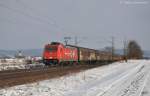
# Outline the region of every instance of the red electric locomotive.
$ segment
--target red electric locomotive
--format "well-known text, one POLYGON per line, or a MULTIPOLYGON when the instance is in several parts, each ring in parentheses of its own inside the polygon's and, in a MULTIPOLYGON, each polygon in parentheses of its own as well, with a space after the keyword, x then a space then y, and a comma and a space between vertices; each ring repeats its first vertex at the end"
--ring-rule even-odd
POLYGON ((50 44, 45 45, 45 48, 43 54, 43 60, 44 64, 49 65, 63 64, 66 63, 64 64, 69 63, 73 63, 78 62, 78 55, 77 48, 69 46, 65 46, 62 44, 57 42, 53 42, 50 44))
POLYGON ((45 45, 45 48, 43 54, 43 60, 44 64, 49 65, 63 64, 78 63, 92 64, 99 63, 105 63, 106 61, 106 65, 108 62, 113 62, 119 60, 120 60, 121 56, 114 55, 112 60, 112 56, 111 52, 99 51, 100 50, 91 49, 77 46, 69 45, 65 46, 62 44, 57 42, 53 42, 50 44, 45 45))

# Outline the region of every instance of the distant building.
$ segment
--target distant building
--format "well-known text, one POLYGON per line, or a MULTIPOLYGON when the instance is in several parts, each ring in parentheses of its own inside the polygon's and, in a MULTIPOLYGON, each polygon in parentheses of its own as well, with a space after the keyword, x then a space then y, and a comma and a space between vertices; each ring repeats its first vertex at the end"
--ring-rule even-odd
POLYGON ((25 58, 25 57, 22 53, 22 51, 18 51, 18 52, 15 56, 15 58, 25 58))

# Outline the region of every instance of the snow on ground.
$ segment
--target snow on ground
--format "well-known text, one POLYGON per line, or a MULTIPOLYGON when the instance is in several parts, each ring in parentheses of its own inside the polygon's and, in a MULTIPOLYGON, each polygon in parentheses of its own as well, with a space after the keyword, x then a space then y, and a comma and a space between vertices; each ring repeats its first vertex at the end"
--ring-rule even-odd
POLYGON ((25 69, 25 64, 0 64, 0 71, 6 70, 10 70, 21 69, 25 69))
POLYGON ((142 96, 150 96, 150 95, 147 95, 148 91, 150 91, 150 86, 149 87, 145 87, 145 85, 150 85, 149 80, 150 79, 149 74, 150 65, 150 61, 142 60, 137 60, 139 61, 134 60, 130 60, 128 63, 122 62, 118 62, 108 65, 84 71, 79 73, 73 74, 69 74, 69 75, 54 79, 46 80, 30 84, 22 85, 17 86, 3 89, 0 90, 0 96, 103 96, 141 96, 136 94, 145 94, 142 96), (141 90, 144 88, 143 93, 141 90))
MULTIPOLYGON (((147 82, 145 82, 145 85, 142 91, 141 96, 150 96, 150 74, 148 76, 147 82)), ((150 64, 150 61, 149 61, 149 64, 150 64)), ((149 73, 150 73, 150 72, 149 73)))
POLYGON ((23 69, 27 69, 37 67, 44 67, 44 64, 22 64, 24 63, 20 64, 11 64, 7 63, 9 64, 0 64, 0 71, 9 70, 23 69))
POLYGON ((133 70, 128 74, 127 74, 128 76, 120 81, 118 82, 108 90, 104 93, 103 92, 103 96, 141 96, 141 91, 142 91, 144 87, 146 82, 147 82, 147 79, 149 75, 149 72, 150 66, 148 66, 144 65, 144 61, 143 63, 142 66, 138 68, 136 69, 138 70, 133 71, 133 70))

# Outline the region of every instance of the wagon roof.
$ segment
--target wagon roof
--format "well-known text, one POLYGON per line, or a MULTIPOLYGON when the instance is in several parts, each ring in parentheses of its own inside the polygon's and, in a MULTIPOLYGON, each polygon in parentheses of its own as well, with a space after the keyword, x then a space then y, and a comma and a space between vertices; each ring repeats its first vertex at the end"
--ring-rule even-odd
POLYGON ((79 48, 87 49, 97 51, 101 51, 99 50, 89 48, 83 47, 72 45, 65 45, 68 46, 79 48))

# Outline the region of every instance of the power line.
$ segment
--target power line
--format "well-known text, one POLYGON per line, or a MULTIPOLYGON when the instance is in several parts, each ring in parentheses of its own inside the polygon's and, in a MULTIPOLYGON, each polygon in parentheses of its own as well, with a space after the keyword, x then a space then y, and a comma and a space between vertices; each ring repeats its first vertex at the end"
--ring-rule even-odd
MULTIPOLYGON (((36 11, 38 10, 36 10, 30 6, 26 4, 23 2, 21 1, 23 0, 16 0, 16 2, 20 4, 25 8, 30 10, 28 11, 30 11, 35 14, 37 15, 35 16, 41 17, 40 14, 41 13, 36 11)), ((54 19, 47 16, 44 16, 44 18, 47 18, 47 21, 51 20, 52 21, 51 24, 57 28, 58 28, 62 31, 63 30, 64 32, 65 29, 59 26, 54 19)), ((42 16, 42 18, 43 18, 43 17, 42 16)))
MULTIPOLYGON (((2 7, 6 9, 10 10, 18 14, 20 14, 32 19, 33 19, 42 23, 55 26, 55 27, 60 29, 56 24, 48 22, 47 20, 44 20, 38 17, 32 16, 32 15, 22 11, 9 7, 8 6, 4 4, 0 4, 0 7, 2 7)), ((61 30, 62 32, 62 29, 61 30)))
POLYGON ((77 47, 78 45, 78 44, 82 42, 86 39, 88 38, 86 37, 81 37, 75 36, 74 39, 74 43, 77 47))
POLYGON ((25 16, 29 17, 38 21, 48 24, 51 24, 48 22, 46 22, 41 19, 37 17, 35 17, 22 11, 11 8, 3 4, 0 4, 0 7, 2 7, 10 10, 16 13, 18 13, 25 16))

